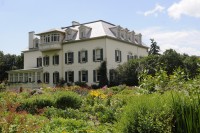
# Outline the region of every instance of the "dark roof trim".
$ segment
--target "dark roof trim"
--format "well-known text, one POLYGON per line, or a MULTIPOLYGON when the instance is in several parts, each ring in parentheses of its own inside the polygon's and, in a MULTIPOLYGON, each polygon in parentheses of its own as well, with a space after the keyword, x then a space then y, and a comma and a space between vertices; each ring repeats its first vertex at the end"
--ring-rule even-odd
MULTIPOLYGON (((99 22, 103 22, 114 26, 117 26, 109 22, 102 20, 97 20, 95 21, 84 23, 81 24, 81 23, 78 25, 83 25, 93 23, 99 22)), ((72 24, 71 26, 63 27, 60 28, 63 29, 72 27, 79 26, 77 25, 73 26, 72 24)))

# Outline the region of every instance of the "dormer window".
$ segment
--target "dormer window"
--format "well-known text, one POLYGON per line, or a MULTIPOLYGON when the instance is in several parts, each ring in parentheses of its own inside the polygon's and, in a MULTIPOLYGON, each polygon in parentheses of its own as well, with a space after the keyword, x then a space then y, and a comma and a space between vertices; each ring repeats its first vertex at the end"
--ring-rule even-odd
POLYGON ((79 37, 80 39, 89 38, 91 32, 91 28, 83 25, 82 24, 79 28, 79 37))
POLYGON ((76 35, 77 31, 77 30, 72 29, 68 28, 67 30, 66 28, 66 33, 65 37, 66 35, 65 40, 69 41, 70 40, 75 40, 76 35))

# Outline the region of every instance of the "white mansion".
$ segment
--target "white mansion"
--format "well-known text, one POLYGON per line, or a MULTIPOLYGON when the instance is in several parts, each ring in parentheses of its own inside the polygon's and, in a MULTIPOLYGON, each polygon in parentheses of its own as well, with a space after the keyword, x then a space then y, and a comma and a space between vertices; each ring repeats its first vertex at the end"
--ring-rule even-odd
POLYGON ((130 31, 126 28, 121 27, 102 20, 97 20, 99 21, 95 21, 81 24, 77 22, 73 21, 71 26, 65 27, 58 29, 51 29, 47 31, 35 34, 35 31, 29 32, 29 49, 24 51, 24 69, 17 70, 13 70, 8 72, 8 77, 9 82, 36 83, 40 80, 42 82, 48 84, 52 86, 58 82, 62 78, 68 83, 72 83, 78 81, 85 82, 89 85, 98 83, 99 79, 99 74, 98 69, 102 61, 106 60, 107 64, 108 79, 112 81, 114 75, 112 70, 116 68, 120 64, 122 64, 130 59, 139 58, 148 55, 148 47, 142 44, 142 35, 137 33, 136 35, 134 31, 130 31))

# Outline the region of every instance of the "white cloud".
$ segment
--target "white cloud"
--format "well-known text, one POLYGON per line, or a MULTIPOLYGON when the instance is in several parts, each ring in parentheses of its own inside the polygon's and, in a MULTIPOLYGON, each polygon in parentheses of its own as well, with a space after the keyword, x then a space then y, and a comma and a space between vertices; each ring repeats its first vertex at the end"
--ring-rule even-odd
POLYGON ((168 8, 168 15, 173 18, 176 19, 180 19, 182 15, 192 16, 193 17, 200 18, 200 0, 182 0, 178 3, 175 3, 168 8))
POLYGON ((143 40, 149 47, 150 45, 150 38, 154 38, 157 43, 160 47, 162 52, 163 52, 167 49, 169 49, 171 48, 176 50, 177 52, 184 53, 191 55, 196 55, 200 56, 200 47, 199 49, 200 41, 200 31, 195 30, 179 31, 167 31, 164 29, 157 27, 153 27, 155 28, 144 29, 146 30, 140 30, 140 31, 143 35, 143 40))
POLYGON ((160 13, 164 11, 165 7, 162 6, 158 4, 156 4, 154 9, 147 11, 143 13, 145 17, 146 16, 153 15, 155 16, 158 16, 158 13, 160 13))

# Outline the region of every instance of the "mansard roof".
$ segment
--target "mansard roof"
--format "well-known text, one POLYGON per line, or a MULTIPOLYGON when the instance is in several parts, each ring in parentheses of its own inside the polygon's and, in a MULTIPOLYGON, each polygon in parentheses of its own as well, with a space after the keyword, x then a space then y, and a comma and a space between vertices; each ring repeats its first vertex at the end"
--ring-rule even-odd
MULTIPOLYGON (((84 26, 90 28, 91 30, 91 32, 89 38, 94 38, 98 37, 107 36, 114 38, 118 38, 119 40, 119 37, 114 33, 112 29, 120 27, 122 31, 123 30, 127 30, 127 32, 131 33, 131 32, 135 34, 137 36, 133 30, 132 31, 127 29, 128 28, 124 28, 118 25, 115 25, 111 23, 107 22, 103 20, 96 20, 98 21, 94 21, 85 23, 78 23, 77 21, 75 25, 71 24, 73 25, 70 26, 58 28, 52 29, 36 34, 37 35, 39 35, 52 32, 60 32, 65 33, 67 29, 71 29, 79 32, 79 28, 80 26, 84 26)), ((77 35, 76 33, 76 37, 75 35, 74 41, 79 40, 81 40, 78 33, 77 35)), ((134 41, 135 44, 137 44, 137 41, 134 41)), ((143 45, 145 46, 146 45, 142 43, 142 45, 143 45)))

